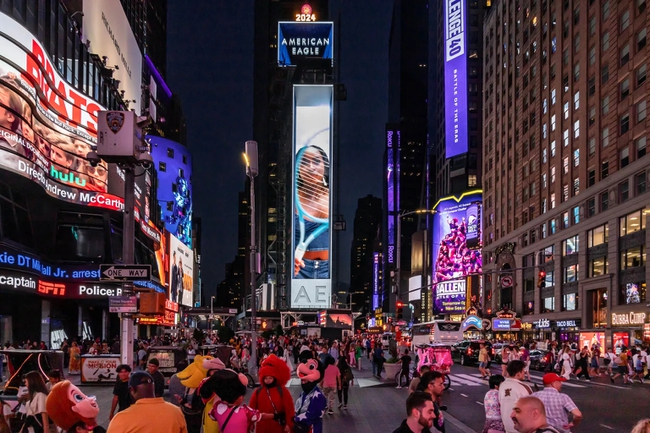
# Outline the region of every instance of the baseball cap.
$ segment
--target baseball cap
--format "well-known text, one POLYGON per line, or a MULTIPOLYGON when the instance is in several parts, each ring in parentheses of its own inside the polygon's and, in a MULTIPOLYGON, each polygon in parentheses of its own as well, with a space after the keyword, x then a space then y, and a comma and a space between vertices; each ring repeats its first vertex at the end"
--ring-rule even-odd
POLYGON ((563 382, 567 380, 567 379, 555 373, 548 373, 543 376, 543 381, 544 385, 547 385, 557 381, 563 382))
POLYGON ((159 360, 156 358, 152 358, 148 360, 148 364, 153 364, 151 365, 159 366, 159 360))
POLYGON ((134 373, 130 376, 128 384, 129 388, 135 388, 139 385, 144 384, 152 384, 153 380, 152 376, 148 373, 143 371, 139 371, 134 373))

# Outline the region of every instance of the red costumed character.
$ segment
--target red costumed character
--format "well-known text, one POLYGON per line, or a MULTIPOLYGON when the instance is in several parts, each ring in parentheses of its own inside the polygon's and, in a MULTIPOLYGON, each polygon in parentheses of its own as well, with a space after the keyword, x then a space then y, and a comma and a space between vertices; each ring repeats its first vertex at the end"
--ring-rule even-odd
POLYGON ((284 361, 272 353, 261 365, 259 372, 259 376, 261 379, 261 386, 255 390, 252 394, 249 406, 263 413, 270 413, 275 415, 273 419, 259 421, 256 426, 256 432, 263 433, 281 433, 293 431, 293 420, 295 413, 293 398, 286 386, 291 377, 290 370, 284 361))

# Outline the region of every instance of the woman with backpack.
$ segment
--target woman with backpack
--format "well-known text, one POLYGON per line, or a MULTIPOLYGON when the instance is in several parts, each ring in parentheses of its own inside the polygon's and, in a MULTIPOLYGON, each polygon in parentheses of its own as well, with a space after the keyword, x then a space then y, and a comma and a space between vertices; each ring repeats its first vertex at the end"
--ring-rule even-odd
POLYGON ((340 372, 341 382, 341 386, 336 393, 338 393, 339 409, 347 409, 348 395, 349 389, 353 381, 354 377, 350 366, 344 357, 340 357, 338 361, 338 367, 340 372))

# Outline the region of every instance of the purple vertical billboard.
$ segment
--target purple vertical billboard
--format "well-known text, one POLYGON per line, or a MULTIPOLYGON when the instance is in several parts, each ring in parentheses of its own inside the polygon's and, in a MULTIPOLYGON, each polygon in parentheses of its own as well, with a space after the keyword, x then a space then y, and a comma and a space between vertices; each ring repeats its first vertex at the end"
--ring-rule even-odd
POLYGON ((373 311, 379 307, 379 253, 375 252, 373 255, 373 286, 372 307, 373 311))
POLYGON ((466 277, 482 273, 481 211, 482 207, 482 190, 474 190, 463 194, 459 197, 453 196, 441 199, 434 208, 435 210, 432 235, 434 283, 432 293, 434 314, 461 313, 465 311, 466 291, 466 277))
POLYGON ((445 137, 446 159, 468 152, 468 121, 467 117, 468 97, 466 40, 467 8, 466 0, 444 0, 444 32, 445 54, 444 70, 445 90, 445 137))
POLYGON ((386 162, 386 191, 387 213, 387 263, 392 264, 395 262, 396 247, 396 221, 398 217, 399 207, 399 159, 400 137, 400 131, 393 128, 387 127, 386 132, 387 161, 386 162))

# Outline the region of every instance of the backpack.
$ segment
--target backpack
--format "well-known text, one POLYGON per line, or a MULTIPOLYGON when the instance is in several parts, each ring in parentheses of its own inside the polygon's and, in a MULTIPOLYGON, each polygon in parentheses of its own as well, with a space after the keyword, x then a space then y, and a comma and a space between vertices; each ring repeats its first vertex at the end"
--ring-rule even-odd
POLYGON ((343 380, 346 384, 347 383, 351 382, 354 378, 351 368, 348 367, 345 371, 343 376, 343 380))

